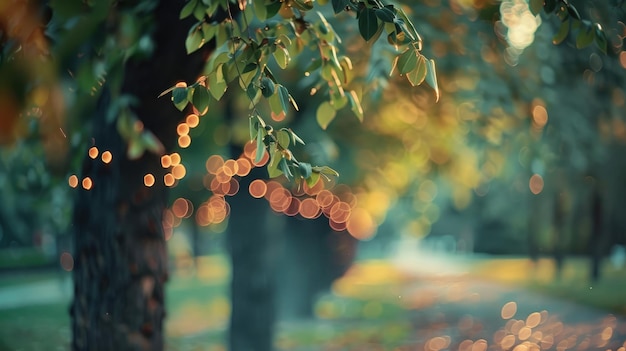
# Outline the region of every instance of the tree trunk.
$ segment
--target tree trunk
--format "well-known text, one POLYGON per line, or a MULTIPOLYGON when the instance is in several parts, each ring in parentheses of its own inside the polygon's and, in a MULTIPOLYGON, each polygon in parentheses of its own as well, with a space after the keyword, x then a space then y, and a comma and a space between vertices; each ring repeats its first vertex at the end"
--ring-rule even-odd
MULTIPOLYGON (((269 351, 273 349, 273 341, 276 316, 275 308, 276 284, 277 245, 279 245, 283 222, 281 218, 272 214, 266 201, 252 198, 247 191, 251 180, 261 178, 266 174, 265 168, 256 168, 246 177, 240 180, 240 191, 229 200, 231 208, 228 235, 228 246, 230 253, 232 269, 231 286, 231 301, 232 307, 229 332, 229 351, 269 351)), ((239 152, 234 152, 233 156, 238 156, 239 152)))
POLYGON ((604 238, 604 232, 606 229, 606 225, 603 220, 604 215, 602 203, 602 196, 597 184, 594 184, 592 193, 591 208, 592 225, 589 243, 591 263, 590 272, 590 279, 592 282, 596 282, 600 279, 601 273, 601 267, 604 245, 603 246, 604 238))
MULTIPOLYGON (((77 196, 73 219, 74 241, 74 299, 71 306, 73 341, 73 350, 163 350, 164 286, 167 279, 167 256, 162 224, 162 215, 166 205, 167 190, 163 183, 164 170, 161 166, 157 155, 147 153, 137 160, 129 160, 126 156, 126 144, 118 134, 115 123, 107 123, 106 116, 112 102, 109 88, 104 86, 93 121, 93 143, 101 152, 111 151, 112 161, 108 164, 99 159, 84 158, 81 180, 89 176, 93 183, 90 190, 81 189, 77 196), (156 180, 154 186, 146 187, 143 182, 144 175, 152 173, 156 180)), ((184 47, 184 41, 191 23, 179 21, 178 16, 182 2, 161 1, 153 14, 156 27, 154 33, 155 50, 153 58, 139 62, 130 60, 125 67, 122 91, 138 98, 139 104, 132 109, 146 129, 152 131, 169 151, 175 144, 175 125, 182 116, 167 98, 157 99, 158 94, 179 80, 193 80, 202 67, 201 55, 187 56, 184 47)))
POLYGON ((554 231, 553 244, 553 256, 555 264, 555 271, 556 279, 561 279, 562 275, 565 258, 565 221, 566 211, 564 201, 559 191, 556 191, 554 195, 553 226, 554 226, 553 233, 554 231))
POLYGON ((316 219, 285 218, 286 224, 285 236, 283 240, 283 252, 281 256, 282 261, 278 268, 281 279, 278 289, 278 310, 280 318, 287 320, 309 319, 314 317, 314 305, 320 294, 328 290, 334 281, 345 273, 352 263, 354 259, 357 243, 356 239, 346 232, 335 232, 329 226, 328 219, 322 216, 316 219))

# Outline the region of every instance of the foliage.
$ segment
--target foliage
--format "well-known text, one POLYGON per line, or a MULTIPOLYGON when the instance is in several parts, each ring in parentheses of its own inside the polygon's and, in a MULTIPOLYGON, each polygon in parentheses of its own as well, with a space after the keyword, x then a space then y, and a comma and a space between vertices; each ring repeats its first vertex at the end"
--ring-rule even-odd
POLYGON ((606 33, 603 30, 601 25, 582 18, 577 8, 572 4, 565 0, 531 0, 529 4, 531 12, 536 16, 542 9, 548 14, 555 14, 561 21, 560 28, 553 38, 553 44, 561 44, 573 31, 576 38, 576 47, 579 49, 585 48, 595 42, 598 48, 605 54, 607 54, 608 46, 606 33))
MULTIPOLYGON (((347 90, 354 76, 351 58, 340 54, 340 37, 321 12, 310 13, 315 9, 314 1, 267 1, 238 1, 241 16, 236 21, 228 1, 205 2, 192 0, 181 10, 181 19, 193 15, 199 22, 191 28, 185 44, 188 52, 192 52, 214 39, 218 48, 209 60, 207 74, 191 85, 180 83, 161 94, 171 93, 173 103, 182 111, 190 102, 201 116, 208 110, 212 98, 220 101, 231 82, 236 81, 248 96, 252 111, 249 125, 250 139, 256 140, 257 150, 255 164, 262 160, 264 152, 269 153, 268 173, 271 178, 283 175, 299 182, 303 180, 312 188, 322 176, 337 176, 337 172, 327 166, 314 166, 297 160, 289 148, 304 143, 291 129, 283 128, 276 131, 264 121, 257 106, 263 98, 268 102, 272 119, 281 121, 292 107, 298 111, 298 106, 287 88, 277 80, 269 66, 286 69, 301 56, 311 59, 304 75, 314 77, 312 93, 323 90, 329 99, 318 106, 316 118, 319 125, 325 130, 339 111, 348 105, 359 120, 363 121, 362 97, 354 90, 347 90), (227 18, 220 23, 209 22, 219 9, 228 13, 227 18)), ((405 75, 412 86, 426 81, 439 95, 434 62, 421 55, 422 39, 402 8, 376 1, 371 2, 336 0, 331 2, 335 15, 343 12, 356 13, 360 36, 369 43, 376 41, 385 30, 388 42, 396 48, 397 53, 394 63, 400 74, 405 75)), ((326 5, 328 1, 319 1, 320 5, 326 5)))

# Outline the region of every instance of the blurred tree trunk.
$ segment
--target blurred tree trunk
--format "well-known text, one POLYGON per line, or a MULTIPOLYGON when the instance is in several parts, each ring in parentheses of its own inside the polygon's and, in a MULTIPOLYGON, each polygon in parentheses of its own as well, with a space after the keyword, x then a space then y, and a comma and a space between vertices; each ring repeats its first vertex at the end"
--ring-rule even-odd
POLYGON ((553 256, 556 270, 555 273, 557 279, 561 279, 565 257, 565 223, 566 211, 564 201, 560 191, 557 190, 554 195, 553 226, 554 226, 553 230, 554 234, 553 238, 554 242, 553 247, 553 256))
POLYGON ((597 184, 594 183, 592 192, 591 207, 591 215, 592 219, 591 234, 589 238, 590 262, 590 278, 592 282, 596 282, 600 279, 601 273, 601 266, 604 248, 604 234, 607 230, 603 217, 606 215, 603 206, 603 198, 597 184))
MULTIPOLYGON (((106 116, 112 103, 109 88, 104 86, 93 120, 93 143, 101 152, 111 151, 112 161, 106 165, 99 157, 94 160, 88 157, 84 158, 81 179, 89 176, 93 183, 91 190, 80 190, 77 196, 73 218, 74 240, 74 299, 71 306, 73 341, 72 350, 163 350, 163 319, 165 315, 164 300, 164 285, 167 279, 167 256, 162 223, 162 217, 167 198, 167 190, 162 181, 165 171, 160 165, 159 156, 147 153, 137 160, 129 160, 126 156, 126 144, 119 135, 115 123, 106 122, 106 116), (144 174, 154 174, 156 181, 153 187, 146 187, 143 182, 144 174)), ((175 126, 183 114, 176 110, 168 98, 157 99, 158 94, 179 80, 193 80, 202 67, 201 55, 186 56, 184 41, 191 23, 179 21, 178 16, 182 2, 161 1, 153 13, 155 26, 153 39, 156 48, 152 58, 144 61, 129 61, 125 66, 122 89, 123 93, 135 95, 140 103, 132 110, 142 123, 159 138, 167 150, 171 150, 175 142, 175 126)))
POLYGON ((355 255, 357 240, 346 232, 335 232, 330 228, 326 217, 322 217, 312 220, 290 217, 286 219, 286 225, 282 259, 279 269, 280 283, 278 290, 278 306, 279 316, 283 319, 290 320, 314 318, 314 305, 318 296, 329 289, 334 281, 345 273, 352 263, 355 255))
MULTIPOLYGON (((276 276, 277 250, 283 231, 282 218, 274 216, 265 200, 252 198, 247 191, 251 180, 262 178, 267 174, 265 168, 254 168, 249 175, 240 180, 240 191, 229 200, 231 210, 228 233, 228 245, 231 261, 231 312, 229 334, 229 351, 269 351, 273 349, 273 341, 276 318, 276 276)), ((233 157, 239 156, 241 150, 233 145, 233 157)))

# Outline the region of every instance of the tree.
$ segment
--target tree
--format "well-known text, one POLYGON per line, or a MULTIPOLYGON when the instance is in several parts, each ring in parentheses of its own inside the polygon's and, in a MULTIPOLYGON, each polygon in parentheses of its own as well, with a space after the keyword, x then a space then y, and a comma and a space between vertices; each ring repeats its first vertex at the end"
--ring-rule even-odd
MULTIPOLYGON (((304 142, 292 129, 272 126, 262 116, 271 116, 274 124, 297 107, 290 88, 284 86, 271 69, 295 66, 309 74, 311 86, 324 99, 316 107, 315 120, 324 129, 346 121, 334 118, 346 106, 362 121, 364 93, 358 78, 374 65, 367 62, 354 62, 347 56, 341 56, 337 33, 323 14, 315 17, 313 1, 237 1, 240 16, 235 13, 235 2, 190 0, 181 10, 181 17, 194 17, 198 22, 182 26, 177 22, 178 12, 170 2, 143 1, 127 4, 99 1, 85 5, 51 1, 55 15, 74 19, 74 27, 64 29, 54 52, 61 67, 70 66, 99 96, 95 113, 89 113, 95 141, 84 138, 91 150, 84 159, 81 177, 69 180, 80 189, 75 213, 76 241, 75 270, 76 298, 73 304, 74 347, 80 350, 96 343, 130 350, 133 344, 148 349, 162 349, 163 285, 167 278, 161 225, 167 184, 174 184, 184 170, 171 155, 180 119, 165 96, 154 100, 166 87, 180 81, 165 92, 182 111, 191 103, 195 119, 239 84, 253 107, 248 126, 249 138, 254 140, 248 162, 258 165, 265 161, 270 178, 282 176, 309 190, 338 172, 329 167, 302 161, 295 146, 304 142), (196 76, 202 67, 201 52, 214 42, 217 49, 199 80, 196 76), (155 20, 135 27, 134 16, 144 16, 154 10, 155 20), (90 59, 71 57, 78 48, 90 59), (122 43, 123 51, 117 51, 117 44, 111 44, 111 36, 122 43), (153 29, 156 40, 142 40, 153 29), (183 41, 188 51, 197 55, 184 58, 183 41), (97 84, 106 71, 104 89, 97 84), (101 35, 89 41, 86 37, 98 31, 101 35), (223 21, 214 20, 221 7, 223 21), (254 16, 267 25, 252 22, 254 16)), ((461 207, 469 203, 471 191, 480 185, 480 177, 468 170, 478 163, 475 150, 457 150, 463 132, 455 120, 429 121, 437 133, 423 134, 434 140, 427 150, 398 159, 399 149, 419 146, 397 137, 409 123, 371 123, 361 135, 338 140, 374 149, 370 137, 393 141, 383 147, 390 152, 380 164, 407 176, 387 179, 381 191, 367 193, 381 178, 369 164, 356 169, 354 177, 362 180, 364 204, 376 204, 370 212, 359 207, 358 223, 368 223, 361 233, 345 218, 329 223, 336 229, 348 228, 367 237, 384 218, 395 196, 415 190, 408 180, 423 179, 433 170, 447 175, 455 186, 453 201, 461 207), (416 172, 408 172, 402 165, 420 164, 416 172)), ((355 14, 359 34, 371 44, 385 31, 392 49, 382 50, 383 63, 406 78, 405 84, 395 91, 408 104, 413 97, 401 91, 425 82, 435 90, 435 97, 419 100, 434 113, 444 114, 451 104, 431 105, 440 94, 433 61, 423 56, 421 38, 402 7, 386 5, 379 1, 332 0, 333 12, 355 14)), ((605 33, 582 20, 576 9, 565 1, 530 2, 532 11, 558 15, 565 25, 565 36, 573 29, 582 46, 595 41, 602 51, 607 49, 605 33)), ((232 349, 261 338, 262 349, 271 347, 271 315, 258 336, 233 336, 232 349)), ((489 92, 492 87, 480 87, 495 97, 479 107, 489 112, 504 99, 512 99, 517 92, 489 92)), ((498 129, 496 123, 488 122, 476 135, 490 143, 506 128, 498 129)), ((231 248, 244 256, 256 242, 266 246, 267 237, 257 242, 242 236, 231 248)), ((419 185, 420 201, 432 202, 437 191, 432 182, 427 186, 419 185)), ((425 220, 415 224, 425 230, 438 214, 420 203, 425 220)), ((453 70, 458 61, 441 59, 439 65, 453 70)), ((347 210, 339 211, 348 201, 341 200, 335 212, 345 217, 347 210)), ((258 313, 270 315, 273 310, 269 302, 258 313)), ((235 287, 241 278, 233 279, 233 295, 245 293, 235 287)), ((373 74, 379 83, 390 69, 373 74)), ((265 226, 266 216, 258 214, 256 224, 265 226)), ((189 141, 179 132, 178 140, 181 147, 189 141)), ((264 293, 271 294, 264 281, 258 284, 264 293)), ((484 162, 495 162, 499 157, 490 155, 484 162)), ((244 234, 252 229, 248 226, 235 232, 244 234)), ((508 76, 494 74, 496 81, 508 76)), ((499 112, 504 121, 509 115, 499 112)))

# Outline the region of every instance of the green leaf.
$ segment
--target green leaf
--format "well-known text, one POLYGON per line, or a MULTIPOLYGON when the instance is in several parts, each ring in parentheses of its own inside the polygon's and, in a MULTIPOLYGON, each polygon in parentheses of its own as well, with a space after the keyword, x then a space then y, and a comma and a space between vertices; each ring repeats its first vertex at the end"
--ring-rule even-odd
POLYGON ((273 56, 276 61, 276 62, 281 69, 286 69, 291 59, 291 58, 287 49, 277 44, 276 49, 273 53, 273 56))
POLYGON ((421 50, 422 40, 420 36, 412 22, 406 14, 402 9, 403 8, 398 8, 396 9, 397 13, 396 13, 398 17, 403 20, 404 26, 408 29, 406 32, 409 36, 411 40, 416 42, 418 46, 418 49, 421 50))
POLYGON ((277 132, 276 133, 276 138, 279 145, 284 149, 288 149, 290 145, 291 139, 290 133, 286 130, 282 129, 277 132))
POLYGON ((145 152, 145 148, 140 138, 134 137, 136 138, 131 138, 128 143, 127 154, 128 159, 133 160, 139 159, 143 154, 145 152))
POLYGON ((260 85, 262 93, 265 98, 272 96, 275 92, 276 87, 274 82, 266 76, 264 76, 261 80, 260 85))
POLYGON ((282 108, 282 109, 285 113, 286 114, 287 113, 290 101, 290 95, 287 89, 283 85, 279 84, 278 85, 278 94, 282 108))
POLYGON ((265 151, 263 140, 264 134, 263 128, 258 128, 257 132, 256 143, 257 148, 256 150, 255 163, 256 163, 260 162, 262 158, 265 151))
POLYGON ((129 140, 132 136, 134 134, 134 130, 133 125, 136 118, 131 117, 129 109, 124 109, 117 118, 117 124, 116 122, 117 130, 124 140, 129 140))
POLYGON ((301 176, 306 179, 310 177, 312 173, 312 168, 311 164, 303 162, 299 162, 298 166, 300 173, 301 176))
POLYGON ((346 94, 351 106, 351 109, 356 116, 360 122, 363 122, 364 114, 362 106, 358 97, 358 96, 354 90, 353 90, 346 94))
POLYGON ((538 15, 542 9, 544 4, 544 0, 529 0, 529 7, 533 15, 538 15))
POLYGON ((398 57, 397 66, 400 74, 405 74, 412 71, 417 67, 418 61, 418 56, 421 56, 418 51, 411 47, 410 47, 398 57))
POLYGON ((396 18, 396 16, 394 12, 389 8, 385 7, 377 9, 374 10, 374 11, 377 17, 384 22, 391 23, 393 23, 396 18))
POLYGON ((278 93, 275 93, 268 98, 268 100, 270 107, 271 112, 272 112, 277 115, 284 113, 283 106, 280 97, 278 93))
POLYGON ((198 21, 202 21, 204 19, 205 15, 205 11, 204 6, 196 6, 193 12, 193 15, 198 21))
POLYGON ((247 87, 245 91, 252 105, 255 105, 258 100, 258 94, 260 93, 260 89, 257 88, 255 84, 251 83, 247 87))
POLYGON ((375 35, 379 28, 378 19, 374 10, 367 8, 365 8, 360 12, 358 21, 360 34, 367 42, 375 35))
POLYGON ((202 29, 203 37, 205 42, 209 41, 215 36, 216 32, 216 26, 213 25, 205 22, 202 25, 202 29))
POLYGON ((287 178, 288 179, 293 178, 293 175, 290 169, 289 168, 287 161, 284 157, 281 157, 281 158, 278 164, 278 167, 281 171, 287 178))
POLYGON ((349 6, 350 2, 349 0, 332 0, 332 4, 333 8, 335 14, 345 11, 346 7, 349 6))
POLYGON ((189 16, 193 13, 195 8, 197 4, 197 0, 191 0, 187 2, 181 11, 179 19, 183 19, 189 16))
POLYGON ((295 6, 298 10, 303 11, 309 11, 313 9, 313 1, 311 0, 291 0, 292 2, 292 6, 295 6))
POLYGON ((607 46, 608 46, 605 32, 600 29, 601 28, 597 27, 595 29, 595 42, 597 47, 605 54, 607 54, 607 46))
POLYGON ((438 101, 440 96, 440 92, 438 86, 436 71, 435 61, 432 59, 428 60, 427 61, 428 66, 427 71, 426 79, 427 84, 431 86, 435 92, 436 96, 436 101, 438 101))
POLYGON ((172 91, 172 100, 175 106, 181 111, 186 107, 189 101, 188 100, 188 94, 189 88, 177 87, 175 87, 172 91))
POLYGON ((274 146, 274 150, 271 151, 271 155, 272 155, 267 167, 268 173, 269 178, 274 178, 279 176, 283 173, 282 172, 279 168, 279 164, 283 157, 281 151, 279 150, 274 146))
POLYGON ((570 30, 570 20, 566 19, 561 24, 557 33, 553 36, 552 41, 554 45, 557 45, 561 43, 566 39, 568 34, 570 30))
POLYGON ((568 3, 567 6, 567 10, 569 14, 569 15, 578 20, 581 20, 581 17, 578 11, 572 4, 568 3))
POLYGON ((316 117, 317 121, 321 128, 325 130, 335 117, 336 115, 336 111, 333 107, 329 102, 325 101, 319 105, 317 110, 316 117))
POLYGON ((289 129, 288 130, 291 134, 292 140, 294 144, 297 143, 302 143, 300 144, 305 145, 305 143, 293 130, 289 129))
POLYGON ((328 166, 323 166, 321 167, 314 167, 313 169, 314 171, 317 169, 319 173, 330 176, 333 176, 338 177, 339 175, 339 173, 335 170, 328 166))
POLYGON ((584 48, 592 44, 595 37, 595 31, 592 27, 585 24, 578 33, 577 37, 576 38, 576 46, 579 50, 580 49, 584 48))
POLYGON ((200 115, 205 115, 208 110, 210 100, 210 96, 208 91, 205 87, 201 86, 197 86, 194 90, 193 94, 192 101, 193 106, 197 109, 200 115))
POLYGON ((550 14, 555 11, 555 10, 557 7, 557 0, 545 0, 544 7, 544 11, 549 14, 550 14))
POLYGON ((239 82, 242 89, 246 89, 254 79, 260 75, 260 71, 257 63, 248 63, 244 68, 240 76, 239 77, 239 82))
POLYGON ((407 74, 406 76, 408 80, 412 86, 417 86, 421 84, 425 80, 427 73, 427 68, 428 64, 425 57, 423 55, 419 54, 417 65, 415 69, 407 74))
POLYGON ((265 0, 254 0, 253 3, 254 8, 256 17, 261 21, 265 21, 267 18, 267 12, 265 4, 265 0))
POLYGON ((208 82, 209 86, 208 89, 211 94, 216 100, 220 100, 223 95, 227 89, 227 84, 223 72, 223 63, 218 65, 214 72, 211 72, 208 76, 208 82))
POLYGON ((317 184, 317 183, 320 179, 320 173, 318 172, 312 172, 310 176, 307 178, 305 178, 305 182, 306 181, 308 187, 311 188, 317 184))
POLYGON ((280 10, 282 5, 282 2, 278 1, 275 1, 269 5, 266 5, 267 19, 274 17, 280 10))
POLYGON ((188 54, 189 54, 199 49, 204 43, 204 37, 200 27, 196 23, 192 28, 185 41, 185 46, 188 54))
POLYGON ((152 132, 144 130, 141 134, 141 141, 146 150, 150 151, 155 154, 160 156, 164 154, 165 148, 160 141, 152 132))
POLYGON ((250 116, 249 119, 249 126, 250 140, 252 140, 256 137, 258 128, 259 128, 259 123, 257 118, 255 117, 257 116, 250 116))

